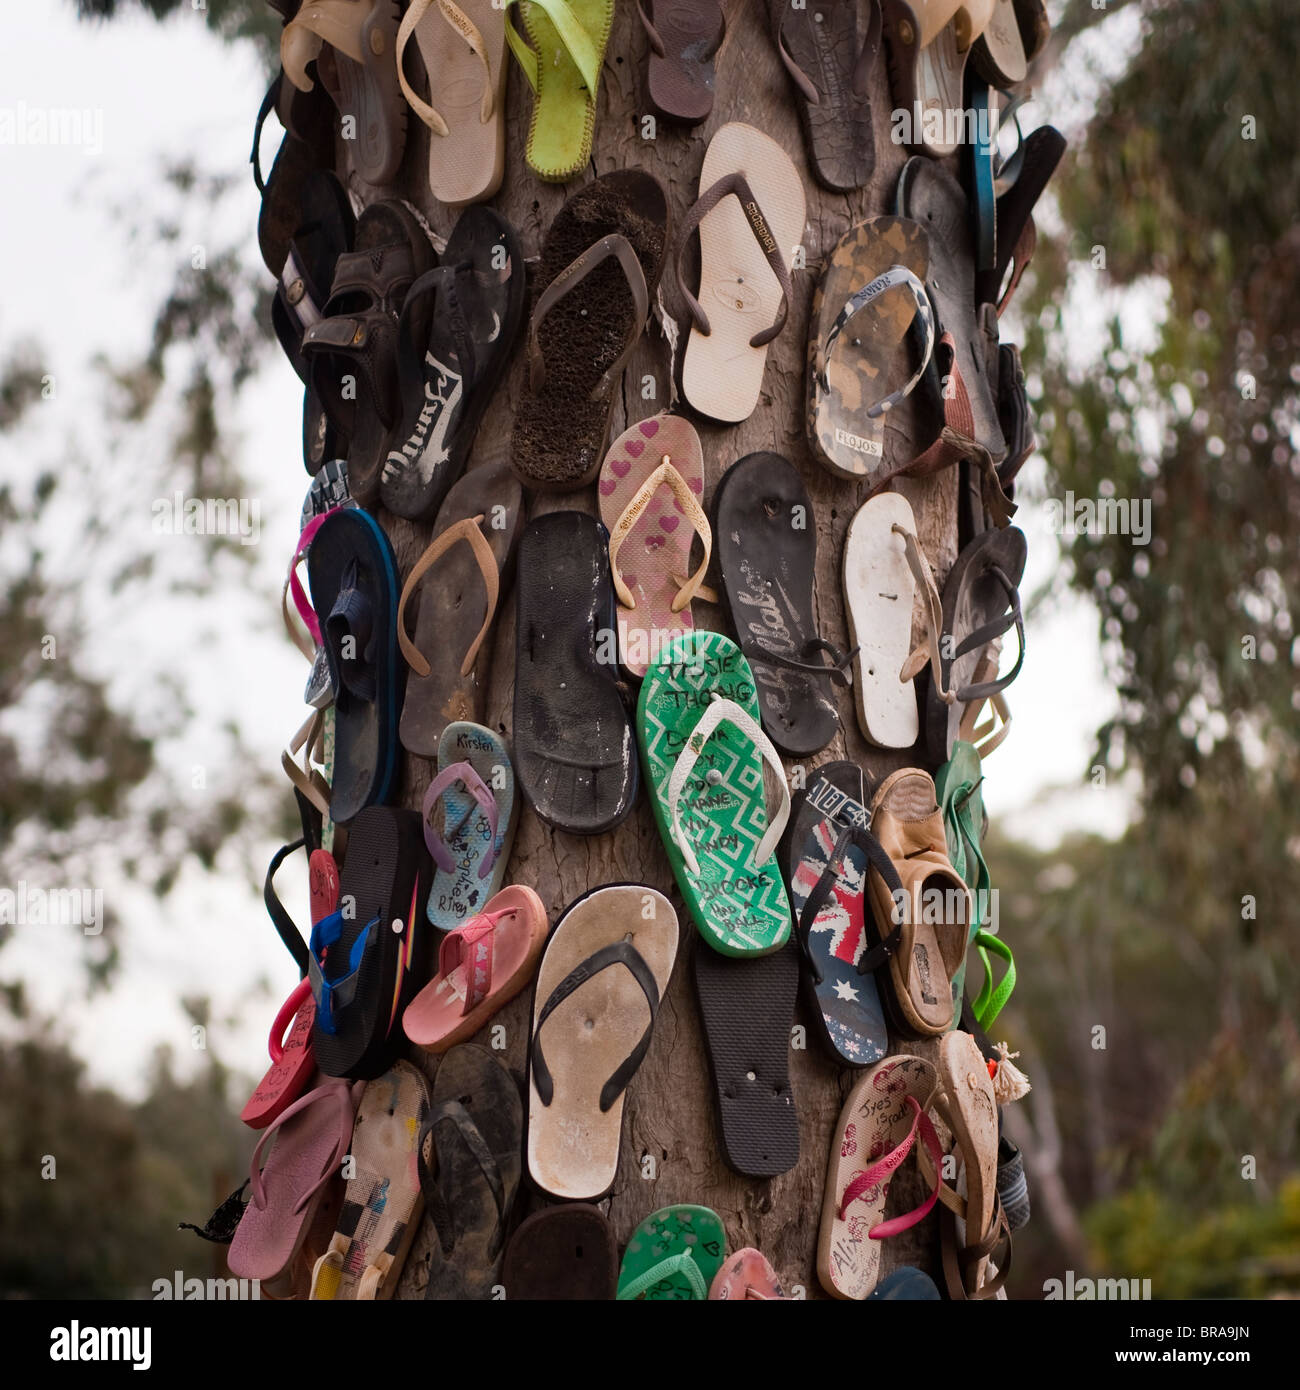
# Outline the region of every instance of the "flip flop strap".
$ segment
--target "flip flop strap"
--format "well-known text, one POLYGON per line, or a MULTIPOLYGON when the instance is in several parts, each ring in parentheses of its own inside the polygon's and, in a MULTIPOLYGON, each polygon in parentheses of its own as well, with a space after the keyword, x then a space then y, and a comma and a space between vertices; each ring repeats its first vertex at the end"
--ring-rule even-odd
POLYGON ((300 837, 294 841, 280 848, 271 859, 264 881, 263 898, 267 911, 280 938, 293 959, 300 973, 305 976, 308 969, 309 951, 306 942, 276 893, 273 881, 278 868, 288 856, 306 845, 305 837, 300 837))
POLYGON ((326 819, 329 815, 330 786, 323 776, 311 765, 312 755, 323 756, 324 725, 326 713, 324 709, 316 709, 296 732, 288 749, 281 752, 282 768, 298 792, 326 819), (299 764, 295 756, 303 750, 305 765, 299 764))
MULTIPOLYGON (((831 853, 799 916, 798 941, 817 985, 823 982, 823 973, 812 954, 810 938, 812 928, 831 895, 838 880, 836 868, 850 844, 860 848, 886 884, 896 902, 903 891, 901 880, 893 863, 875 836, 865 827, 846 825, 841 828, 831 853)), ((876 946, 866 953, 856 967, 859 975, 873 972, 885 964, 896 952, 901 941, 902 927, 900 922, 887 936, 882 934, 876 946)))
POLYGON ((780 806, 755 849, 751 867, 757 869, 770 858, 783 833, 790 814, 790 793, 780 756, 759 724, 738 703, 718 697, 715 693, 711 703, 693 729, 671 772, 668 785, 668 805, 673 839, 682 853, 685 864, 691 874, 698 877, 700 870, 693 846, 680 825, 680 799, 686 784, 704 747, 718 727, 726 721, 750 739, 776 776, 780 789, 780 806))
MULTIPOLYGON (((450 874, 455 868, 455 859, 442 838, 432 829, 431 818, 435 805, 451 786, 458 782, 462 784, 487 817, 490 829, 489 848, 478 875, 480 879, 487 877, 496 856, 496 842, 498 822, 498 806, 494 795, 470 762, 463 761, 450 765, 436 775, 426 791, 422 811, 425 843, 438 868, 450 874)), ((446 832, 449 838, 459 830, 460 825, 446 832)))
POLYGON ((680 586, 671 606, 671 612, 678 613, 698 595, 711 558, 712 531, 706 515, 684 478, 671 462, 669 454, 665 454, 661 462, 647 477, 626 505, 611 531, 608 549, 611 572, 619 602, 627 609, 636 609, 636 600, 623 578, 617 559, 623 544, 643 514, 659 487, 667 485, 683 512, 703 542, 703 558, 695 573, 680 586))
MULTIPOLYGON (((1003 694, 997 692, 985 701, 970 701, 963 713, 959 724, 958 738, 971 743, 982 761, 1008 737, 1012 720, 1011 712, 1003 694), (992 709, 987 721, 979 722, 979 714, 986 702, 992 709)), ((975 685, 995 677, 999 663, 989 649, 981 659, 975 671, 975 685)))
POLYGON ((318 618, 298 576, 297 570, 317 532, 327 518, 343 507, 335 506, 312 518, 302 530, 291 560, 282 594, 281 607, 285 624, 291 638, 308 659, 314 662, 317 648, 321 642, 321 631, 318 618), (297 628, 293 625, 288 604, 290 597, 314 645, 309 648, 303 641, 297 628))
POLYGON ((268 1053, 272 1062, 277 1064, 283 1059, 284 1051, 283 1040, 303 1004, 311 995, 310 983, 304 977, 289 995, 274 1019, 268 1039, 268 1053))
POLYGON ((998 937, 984 930, 979 930, 973 940, 985 970, 985 981, 972 1005, 972 1010, 981 1027, 986 1031, 992 1027, 1014 990, 1016 979, 1016 970, 1012 951, 1009 946, 998 937), (994 976, 989 953, 999 956, 1008 965, 1001 982, 994 986, 994 976))
POLYGON ((854 317, 883 294, 894 289, 906 289, 915 299, 917 318, 922 327, 923 343, 920 363, 910 380, 867 410, 867 417, 875 420, 886 413, 911 394, 926 372, 933 354, 935 338, 934 316, 924 284, 913 272, 900 265, 893 265, 855 293, 843 306, 832 324, 822 348, 822 365, 818 380, 824 393, 830 390, 828 374, 832 352, 844 329, 854 317))
POLYGON ((351 1103, 351 1082, 335 1078, 308 1092, 290 1104, 264 1128, 251 1156, 249 1172, 252 1202, 259 1210, 266 1207, 266 1196, 260 1160, 263 1149, 270 1138, 284 1123, 312 1105, 333 1099, 339 1107, 341 1121, 335 1145, 316 1182, 302 1194, 292 1208, 292 1214, 297 1215, 304 1211, 314 1196, 332 1179, 350 1143, 353 1125, 353 1109, 351 1103))
POLYGON ((461 1016, 467 1015, 491 994, 493 966, 497 928, 502 918, 518 916, 518 908, 507 908, 496 911, 476 914, 444 936, 439 949, 439 974, 446 980, 461 965, 465 965, 465 986, 461 1016))
POLYGON ((852 686, 851 663, 858 653, 858 646, 846 652, 822 637, 811 638, 799 649, 803 652, 823 651, 831 657, 831 664, 796 659, 766 646, 750 633, 740 641, 744 653, 751 661, 773 665, 817 676, 829 677, 833 683, 845 687, 852 686))
POLYGON ((926 664, 930 664, 935 694, 946 704, 951 705, 955 698, 952 692, 944 687, 940 637, 943 627, 942 602, 927 561, 921 551, 915 532, 895 522, 891 529, 903 538, 905 555, 923 599, 925 610, 925 640, 912 651, 900 670, 899 679, 903 682, 911 681, 926 664))
POLYGON ((540 325, 549 311, 597 267, 614 256, 623 272, 634 301, 635 320, 627 342, 617 358, 603 374, 590 394, 591 401, 602 400, 608 395, 638 343, 649 314, 650 296, 643 269, 631 242, 621 234, 613 233, 596 241, 577 257, 549 283, 538 299, 530 325, 528 342, 529 386, 534 395, 540 391, 546 380, 546 366, 539 339, 540 325))
POLYGON ((678 1275, 684 1275, 690 1285, 694 1300, 703 1301, 707 1299, 707 1287, 702 1273, 690 1252, 684 1251, 661 1260, 640 1275, 628 1282, 616 1295, 616 1301, 636 1300, 644 1293, 665 1279, 678 1275))
POLYGON ((331 980, 326 978, 322 968, 328 949, 340 940, 345 918, 341 912, 335 912, 314 925, 311 937, 308 975, 317 1011, 316 1022, 327 1035, 334 1036, 338 1030, 334 1004, 346 1009, 355 999, 362 959, 379 923, 379 917, 373 918, 354 940, 349 955, 346 975, 331 980))
POLYGON ((444 1255, 449 1256, 455 1248, 454 1225, 451 1210, 438 1185, 425 1154, 439 1125, 450 1121, 477 1164, 491 1192, 498 1216, 498 1229, 493 1246, 498 1244, 503 1233, 506 1214, 505 1184, 498 1164, 475 1121, 460 1101, 449 1099, 441 1103, 422 1127, 417 1145, 417 1162, 420 1185, 444 1255))
MULTIPOLYGON (((405 75, 403 61, 406 46, 417 25, 431 7, 434 0, 412 0, 399 26, 396 44, 396 60, 399 83, 408 103, 426 126, 438 136, 443 137, 449 135, 449 127, 438 111, 414 92, 405 75)), ((480 106, 480 124, 486 124, 492 117, 494 102, 491 68, 482 34, 465 12, 451 0, 435 0, 443 19, 461 36, 483 66, 484 88, 480 106)), ((429 91, 432 98, 434 74, 429 73, 429 91)))
POLYGON ((359 573, 355 559, 349 561, 341 587, 324 625, 323 634, 328 637, 327 650, 336 683, 336 704, 344 693, 363 703, 370 703, 376 698, 377 688, 375 675, 364 665, 375 636, 372 605, 366 593, 358 587, 359 573), (351 641, 352 655, 346 654, 345 647, 351 641))
POLYGON ((958 1245, 953 1210, 949 1209, 941 1213, 942 1261, 950 1299, 958 1301, 978 1301, 993 1298, 1005 1283, 1011 1267, 1012 1246, 1010 1228, 999 1196, 997 1195, 989 1232, 975 1244, 958 1245), (997 1253, 998 1273, 972 1294, 966 1287, 967 1276, 983 1261, 997 1253))
POLYGON ((780 307, 774 324, 752 336, 749 341, 750 347, 761 347, 772 341, 784 327, 793 293, 792 283, 781 251, 754 194, 742 173, 735 171, 718 179, 696 202, 688 212, 683 224, 676 265, 678 286, 686 302, 697 330, 706 337, 711 333, 708 317, 696 297, 687 287, 683 271, 683 260, 686 246, 704 218, 727 196, 736 197, 746 217, 749 227, 777 278, 782 292, 780 307))
MULTIPOLYGON (((852 79, 852 91, 855 99, 862 100, 867 96, 868 77, 879 49, 883 24, 880 0, 871 0, 867 33, 855 64, 852 79)), ((790 52, 785 39, 785 26, 793 12, 787 8, 776 31, 776 41, 779 55, 789 75, 805 99, 814 105, 821 105, 821 95, 817 87, 795 60, 790 52)))
MULTIPOLYGON (((563 0, 528 0, 546 14, 583 80, 592 102, 598 89, 601 66, 600 50, 571 7, 563 0)), ((539 88, 539 56, 513 25, 508 12, 510 7, 521 0, 505 0, 506 16, 505 34, 507 42, 534 92, 539 88)))
POLYGON ((544 1057, 541 1040, 542 1029, 548 1017, 559 1004, 598 972, 613 965, 622 965, 627 968, 643 991, 650 1010, 650 1019, 639 1041, 628 1056, 603 1085, 599 1100, 600 1113, 606 1113, 623 1092, 641 1064, 648 1049, 659 1002, 659 989, 653 973, 644 958, 629 941, 622 940, 598 949, 573 969, 554 989, 539 1014, 531 1045, 532 1080, 543 1105, 550 1106, 554 1096, 554 1081, 544 1057))
POLYGON ((1007 675, 964 687, 956 692, 956 698, 965 703, 989 699, 1001 693, 1018 677, 1024 661, 1024 638, 1023 617, 1017 588, 1000 565, 990 564, 985 571, 998 581, 1008 597, 1010 612, 975 629, 958 645, 955 655, 961 656, 987 644, 991 640, 1002 635, 1014 625, 1017 634, 1019 647, 1017 660, 1013 668, 1007 675))
POLYGON ((462 518, 433 540, 412 569, 405 583, 398 603, 397 630, 399 647, 409 667, 420 677, 428 677, 431 671, 430 664, 406 633, 405 610, 408 599, 430 567, 457 543, 468 542, 478 563, 487 593, 486 617, 460 665, 460 676, 465 677, 473 669, 479 650, 491 627, 499 597, 500 581, 496 560, 481 527, 485 513, 472 518, 462 518))
POLYGON ((251 165, 255 184, 259 194, 265 196, 266 186, 261 167, 260 156, 260 144, 264 125, 270 113, 276 107, 282 78, 278 73, 270 84, 264 97, 256 118, 249 161, 251 165))
POLYGON ((870 1192, 892 1176, 912 1151, 919 1133, 935 1164, 936 1182, 928 1198, 912 1211, 876 1224, 867 1231, 870 1239, 884 1239, 918 1224, 932 1209, 939 1197, 939 1166, 942 1162, 942 1149, 932 1124, 915 1097, 905 1096, 906 1106, 913 1112, 912 1123, 907 1135, 897 1146, 866 1169, 860 1171, 847 1183, 842 1195, 837 1214, 842 1221, 852 1203, 870 1192))

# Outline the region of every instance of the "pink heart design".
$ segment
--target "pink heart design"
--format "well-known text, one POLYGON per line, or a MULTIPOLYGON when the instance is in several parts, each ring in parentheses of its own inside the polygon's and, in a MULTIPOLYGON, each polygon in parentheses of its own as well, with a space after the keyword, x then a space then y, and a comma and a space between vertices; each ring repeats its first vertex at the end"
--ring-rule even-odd
POLYGON ((631 465, 630 461, 626 460, 612 459, 610 462, 611 471, 619 478, 626 477, 630 471, 631 465))
POLYGON ((856 1125, 851 1122, 846 1127, 845 1134, 841 1148, 841 1157, 851 1156, 857 1152, 856 1125))
POLYGON ((660 420, 653 418, 641 422, 638 428, 641 433, 648 439, 653 437, 658 431, 660 427, 660 420))
POLYGON ((630 589, 634 589, 637 584, 637 579, 634 574, 624 573, 623 578, 625 583, 630 589))
POLYGON ((648 551, 660 549, 665 544, 664 537, 652 534, 646 538, 645 546, 648 551))
POLYGON ((639 458, 644 451, 645 445, 641 441, 633 440, 627 442, 626 447, 628 453, 634 458, 639 458))
POLYGON ((613 493, 616 487, 616 483, 611 479, 600 480, 599 491, 602 496, 608 496, 613 493))
POLYGON ((688 485, 691 491, 698 495, 702 495, 703 487, 703 479, 692 478, 688 480, 688 485))
POLYGON ((675 530, 679 522, 679 518, 675 516, 664 515, 660 519, 660 525, 663 530, 670 533, 675 530))

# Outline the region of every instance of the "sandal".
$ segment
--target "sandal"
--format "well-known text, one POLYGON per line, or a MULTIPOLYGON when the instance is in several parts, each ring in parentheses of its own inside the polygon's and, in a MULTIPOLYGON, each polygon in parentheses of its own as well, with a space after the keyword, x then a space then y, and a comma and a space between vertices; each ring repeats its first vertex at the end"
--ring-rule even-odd
POLYGON ((285 26, 280 37, 280 56, 285 75, 300 92, 311 92, 315 84, 306 67, 315 59, 318 77, 338 108, 345 142, 358 176, 375 187, 391 183, 397 175, 405 144, 407 118, 399 87, 395 54, 401 7, 400 0, 303 0, 296 14, 285 26))
POLYGON ((436 0, 411 0, 396 35, 396 71, 403 96, 429 131, 428 187, 435 201, 450 207, 460 207, 491 198, 500 188, 505 166, 506 20, 503 6, 490 0, 436 0), (429 101, 418 95, 408 80, 403 63, 406 47, 414 36, 428 81, 429 101))
POLYGON ((461 215, 448 241, 438 267, 421 275, 405 294, 398 326, 397 369, 401 386, 402 414, 382 469, 380 496, 385 509, 417 521, 431 514, 463 472, 481 419, 506 371, 521 328, 527 296, 522 248, 513 227, 494 210, 474 207, 461 215))
POLYGON ((317 1070, 310 1043, 315 1011, 308 980, 303 978, 291 993, 275 1017, 268 1040, 268 1049, 272 1064, 241 1111, 240 1120, 254 1129, 265 1129, 277 1119, 303 1092, 317 1070))
POLYGON ((936 160, 954 153, 965 132, 964 75, 973 44, 987 28, 996 0, 882 0, 884 27, 888 42, 890 76, 895 105, 907 115, 912 137, 906 144, 936 160))
POLYGON ((678 1205, 661 1208, 643 1220, 631 1234, 621 1264, 616 1295, 617 1301, 707 1301, 710 1286, 720 1273, 726 1249, 726 1236, 720 1217, 708 1207, 690 1205, 678 1205))
POLYGON ((716 595, 701 583, 711 559, 712 532, 700 502, 704 487, 704 459, 698 434, 686 418, 664 412, 632 426, 612 444, 602 465, 599 489, 601 518, 608 530, 611 574, 618 600, 619 660, 626 671, 639 679, 662 647, 695 626, 690 604, 696 596, 715 603, 716 595), (690 557, 696 535, 703 541, 703 558, 692 574, 690 557))
POLYGON ((410 287, 434 265, 434 254, 425 232, 405 206, 395 200, 370 204, 357 221, 353 250, 338 256, 331 291, 320 319, 308 326, 301 346, 308 365, 308 384, 336 429, 349 441, 348 462, 350 492, 360 505, 371 506, 379 496, 381 471, 388 456, 391 437, 402 424, 403 399, 399 381, 398 316, 410 287))
POLYGON ((545 906, 533 889, 517 884, 501 890, 485 904, 484 909, 445 934, 440 942, 437 974, 416 995, 403 1013, 403 1028, 408 1039, 436 1055, 475 1035, 496 1013, 529 983, 546 940, 549 924, 545 906))
POLYGON ((515 551, 523 526, 523 492, 503 463, 475 467, 452 488, 440 511, 430 543, 409 572, 397 605, 397 642, 409 672, 400 728, 401 743, 411 754, 429 759, 437 755, 447 727, 455 721, 483 722, 493 653, 492 628, 514 570, 515 551), (408 604, 418 594, 413 633, 408 621, 408 604))
POLYGON ((521 1223, 508 1244, 502 1268, 502 1281, 508 1301, 613 1301, 618 1271, 618 1255, 609 1223, 600 1208, 582 1202, 540 1209, 521 1223))
POLYGON ((783 1300, 787 1298, 778 1276, 767 1258, 757 1249, 747 1247, 728 1256, 711 1284, 708 1297, 710 1301, 783 1300))
POLYGON ((693 322, 681 362, 681 393, 694 410, 719 423, 736 423, 749 418, 759 401, 768 345, 784 328, 793 294, 790 273, 796 247, 803 242, 806 210, 803 184, 789 155, 767 135, 749 125, 733 122, 720 127, 710 140, 699 176, 700 195, 683 222, 676 265, 677 283, 693 322), (700 243, 699 296, 687 290, 683 268, 684 251, 698 228, 700 243))
POLYGON ((627 168, 596 179, 569 198, 552 221, 544 239, 536 281, 539 290, 528 332, 528 369, 525 388, 517 407, 511 448, 512 464, 520 481, 533 490, 570 491, 594 480, 606 450, 614 405, 625 366, 641 340, 666 253, 670 222, 669 201, 661 183, 647 173, 627 168))
POLYGON ((593 890, 573 902, 555 927, 540 965, 534 999, 530 1064, 527 1158, 532 1181, 545 1193, 564 1200, 592 1201, 608 1193, 617 1173, 626 1090, 648 1052, 659 1004, 667 990, 678 947, 678 922, 667 897, 641 884, 615 884, 593 890))
POLYGON ((667 3, 663 0, 637 0, 638 15, 649 40, 646 87, 649 106, 660 119, 693 126, 707 119, 713 108, 716 83, 715 61, 728 29, 727 12, 720 0, 690 0, 667 3))

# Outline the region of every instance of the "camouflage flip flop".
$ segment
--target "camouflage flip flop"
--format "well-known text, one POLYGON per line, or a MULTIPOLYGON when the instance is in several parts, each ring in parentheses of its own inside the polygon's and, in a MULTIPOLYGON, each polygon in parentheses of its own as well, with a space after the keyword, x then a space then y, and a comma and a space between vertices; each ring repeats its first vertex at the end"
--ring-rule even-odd
POLYGON ((810 326, 807 383, 807 430, 812 449, 827 470, 839 476, 876 482, 886 474, 885 431, 887 413, 915 389, 929 366, 935 339, 934 315, 924 286, 930 259, 929 237, 921 224, 899 217, 879 217, 853 226, 834 247, 815 295, 810 326), (904 342, 913 332, 920 336, 915 350, 905 350, 904 342))

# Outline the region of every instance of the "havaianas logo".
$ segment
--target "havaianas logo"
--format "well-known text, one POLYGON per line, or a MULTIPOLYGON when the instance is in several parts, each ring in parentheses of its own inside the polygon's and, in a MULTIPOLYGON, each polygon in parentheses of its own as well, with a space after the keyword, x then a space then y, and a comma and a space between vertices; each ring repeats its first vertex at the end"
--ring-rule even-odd
POLYGON ((770 254, 776 250, 776 240, 770 231, 761 211, 754 201, 745 204, 745 210, 761 246, 765 253, 770 254))

